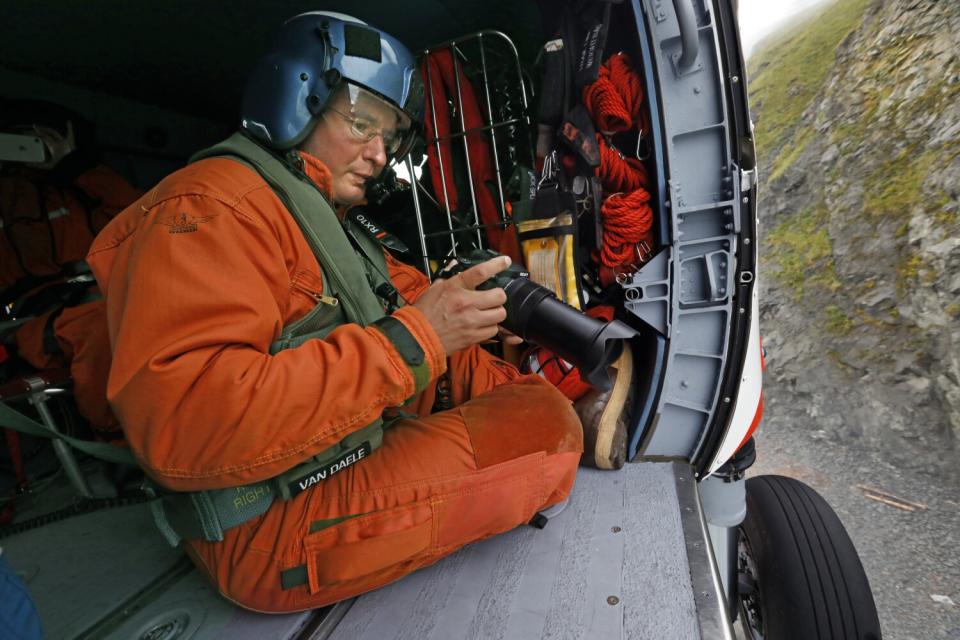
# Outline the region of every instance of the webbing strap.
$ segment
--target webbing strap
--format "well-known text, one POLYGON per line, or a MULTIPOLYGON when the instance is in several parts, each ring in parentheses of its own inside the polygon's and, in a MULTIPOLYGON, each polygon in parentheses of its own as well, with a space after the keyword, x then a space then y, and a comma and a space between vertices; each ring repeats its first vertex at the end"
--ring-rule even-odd
POLYGON ((429 365, 425 360, 425 352, 419 343, 402 322, 391 316, 387 316, 374 322, 372 326, 378 329, 389 339, 405 362, 413 375, 415 380, 415 389, 417 394, 428 385, 430 380, 430 372, 429 365))
POLYGON ((283 589, 287 590, 294 587, 309 583, 307 565, 303 564, 280 572, 281 584, 283 589))
POLYGON ((573 225, 564 225, 562 226, 546 227, 534 230, 518 232, 518 236, 521 241, 572 234, 577 230, 573 225))
POLYGON ((155 521, 169 543, 176 547, 182 539, 204 539, 210 541, 222 541, 226 531, 265 513, 274 501, 275 493, 269 480, 233 488, 194 492, 174 493, 156 490, 160 497, 153 507, 155 521))
POLYGON ((182 539, 169 522, 161 499, 157 498, 150 503, 151 513, 155 523, 161 534, 171 547, 177 547, 182 539))
POLYGON ((76 449, 95 457, 109 462, 134 466, 139 466, 130 450, 107 444, 80 439, 56 432, 45 425, 26 416, 4 403, 0 402, 0 427, 8 427, 27 434, 46 438, 63 440, 76 449))

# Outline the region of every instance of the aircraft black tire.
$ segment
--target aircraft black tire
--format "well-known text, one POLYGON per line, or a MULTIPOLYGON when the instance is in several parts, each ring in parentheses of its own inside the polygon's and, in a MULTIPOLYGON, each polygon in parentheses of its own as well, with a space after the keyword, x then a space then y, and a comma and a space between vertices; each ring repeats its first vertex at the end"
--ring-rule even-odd
POLYGON ((750 478, 746 484, 747 515, 741 527, 739 549, 740 617, 749 638, 752 624, 764 640, 878 640, 882 637, 875 603, 862 565, 853 544, 836 514, 818 493, 804 483, 788 477, 768 475, 750 478))

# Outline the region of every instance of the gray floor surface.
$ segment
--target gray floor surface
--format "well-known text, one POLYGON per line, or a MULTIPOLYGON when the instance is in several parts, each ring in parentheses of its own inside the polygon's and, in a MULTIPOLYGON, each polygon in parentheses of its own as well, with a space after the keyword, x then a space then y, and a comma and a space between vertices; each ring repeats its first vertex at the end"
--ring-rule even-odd
MULTIPOLYGON (((694 595, 688 551, 690 519, 682 517, 678 494, 680 465, 669 463, 630 464, 617 473, 581 468, 570 502, 542 529, 526 526, 468 547, 396 583, 357 598, 329 637, 337 639, 426 639, 647 638, 662 640, 700 638, 704 612, 694 595)), ((36 601, 47 638, 95 638, 188 637, 197 640, 220 638, 296 638, 315 627, 320 617, 309 613, 273 617, 244 611, 221 598, 178 551, 166 545, 153 525, 146 503, 100 511, 57 522, 2 540, 4 556, 24 578, 36 601)), ((318 632, 329 628, 331 619, 318 632)))
POLYGON ((396 583, 358 598, 332 635, 335 640, 363 638, 463 640, 627 638, 676 639, 701 638, 675 484, 675 469, 671 463, 630 464, 618 473, 581 469, 569 505, 542 530, 526 526, 465 548, 447 558, 396 583))

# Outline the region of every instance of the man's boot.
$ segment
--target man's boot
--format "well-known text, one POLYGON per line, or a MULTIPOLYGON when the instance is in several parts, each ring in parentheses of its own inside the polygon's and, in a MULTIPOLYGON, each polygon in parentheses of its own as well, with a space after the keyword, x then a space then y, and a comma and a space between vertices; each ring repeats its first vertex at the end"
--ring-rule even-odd
POLYGON ((633 398, 633 357, 628 343, 624 342, 622 355, 612 364, 614 381, 611 389, 605 392, 593 389, 574 403, 574 407, 582 422, 584 433, 584 452, 580 463, 602 469, 620 469, 625 462, 627 454, 627 422, 633 398))

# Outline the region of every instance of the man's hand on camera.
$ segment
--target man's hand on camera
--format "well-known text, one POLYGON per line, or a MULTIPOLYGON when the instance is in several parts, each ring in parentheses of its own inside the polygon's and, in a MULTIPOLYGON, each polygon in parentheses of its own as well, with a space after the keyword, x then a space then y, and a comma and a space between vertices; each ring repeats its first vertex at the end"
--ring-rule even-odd
POLYGON ((509 267, 510 259, 505 255, 476 265, 448 279, 438 279, 413 303, 426 317, 440 338, 447 355, 498 335, 499 325, 506 317, 504 306, 506 295, 503 289, 476 290, 477 286, 509 267))

